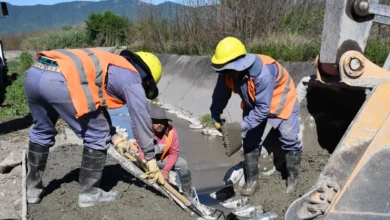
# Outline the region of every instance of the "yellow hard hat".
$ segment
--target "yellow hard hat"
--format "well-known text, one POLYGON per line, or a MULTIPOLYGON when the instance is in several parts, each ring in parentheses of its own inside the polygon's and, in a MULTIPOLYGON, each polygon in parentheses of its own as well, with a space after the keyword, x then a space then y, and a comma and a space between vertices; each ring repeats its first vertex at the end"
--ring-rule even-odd
POLYGON ((216 65, 228 63, 229 61, 233 60, 238 57, 246 54, 246 49, 242 42, 238 39, 234 37, 227 37, 220 41, 216 47, 215 53, 211 60, 213 64, 217 64, 216 65))
POLYGON ((161 78, 162 74, 162 66, 159 59, 153 54, 152 53, 139 51, 140 52, 136 52, 136 53, 143 61, 148 67, 150 70, 156 84, 158 83, 161 78))

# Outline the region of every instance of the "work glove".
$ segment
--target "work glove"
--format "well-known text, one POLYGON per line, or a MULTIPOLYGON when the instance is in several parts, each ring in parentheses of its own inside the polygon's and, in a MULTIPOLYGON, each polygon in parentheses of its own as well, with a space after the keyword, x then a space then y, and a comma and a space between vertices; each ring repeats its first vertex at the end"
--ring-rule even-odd
POLYGON ((220 116, 216 116, 212 117, 212 122, 214 126, 217 130, 221 130, 221 126, 225 123, 226 120, 225 119, 221 119, 220 116))
POLYGON ((114 147, 121 155, 126 157, 132 161, 133 162, 137 162, 136 158, 133 157, 131 153, 131 152, 135 153, 136 156, 139 157, 139 154, 138 149, 136 144, 136 140, 132 139, 131 140, 127 140, 121 135, 120 135, 112 141, 114 145, 114 147))
POLYGON ((140 177, 146 179, 150 179, 149 182, 151 184, 158 183, 162 185, 163 185, 165 184, 165 180, 163 175, 157 164, 157 163, 156 159, 153 159, 146 162, 146 166, 148 171, 143 175, 140 177))

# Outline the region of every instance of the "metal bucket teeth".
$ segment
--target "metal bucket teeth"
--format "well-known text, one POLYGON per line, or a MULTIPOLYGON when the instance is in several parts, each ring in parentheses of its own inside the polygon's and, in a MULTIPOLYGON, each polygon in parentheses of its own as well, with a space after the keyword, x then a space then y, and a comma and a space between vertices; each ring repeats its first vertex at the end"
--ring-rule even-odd
POLYGON ((241 198, 232 198, 220 203, 220 205, 226 208, 231 209, 236 209, 242 207, 246 205, 248 201, 248 197, 243 197, 241 198))
POLYGON ((250 205, 245 205, 245 206, 235 209, 237 210, 232 211, 233 214, 239 217, 250 218, 252 218, 261 214, 265 211, 263 211, 263 206, 259 205, 258 206, 250 205))

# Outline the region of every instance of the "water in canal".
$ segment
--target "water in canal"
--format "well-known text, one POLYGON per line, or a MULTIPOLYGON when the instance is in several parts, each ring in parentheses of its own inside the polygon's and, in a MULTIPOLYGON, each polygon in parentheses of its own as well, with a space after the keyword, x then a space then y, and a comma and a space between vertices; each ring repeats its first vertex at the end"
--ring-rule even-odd
MULTIPOLYGON (((225 214, 229 214, 227 210, 220 206, 218 201, 211 198, 209 194, 214 191, 223 187, 223 178, 228 169, 239 162, 243 159, 239 152, 229 158, 225 154, 221 139, 216 136, 209 136, 203 135, 200 131, 196 131, 189 128, 189 122, 167 113, 167 116, 172 120, 171 124, 176 128, 179 139, 179 144, 180 156, 184 158, 187 162, 192 174, 192 184, 196 189, 201 203, 220 209, 224 210, 225 214)), ((126 128, 130 138, 134 138, 131 127, 131 119, 128 115, 127 106, 122 107, 121 109, 109 110, 114 126, 119 126, 122 128, 126 128)))

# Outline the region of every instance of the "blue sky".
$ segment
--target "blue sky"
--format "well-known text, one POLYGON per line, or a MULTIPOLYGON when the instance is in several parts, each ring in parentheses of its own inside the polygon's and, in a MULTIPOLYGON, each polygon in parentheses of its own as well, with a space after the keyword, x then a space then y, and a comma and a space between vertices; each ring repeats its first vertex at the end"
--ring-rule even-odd
MULTIPOLYGON (((9 0, 5 2, 7 2, 13 5, 34 5, 39 4, 50 5, 62 2, 70 2, 75 0, 9 0)), ((165 0, 141 0, 148 3, 157 4, 167 1, 165 0)), ((169 1, 178 3, 182 3, 184 1, 182 0, 169 0, 169 1)), ((101 1, 99 0, 79 0, 82 1, 101 1)))

